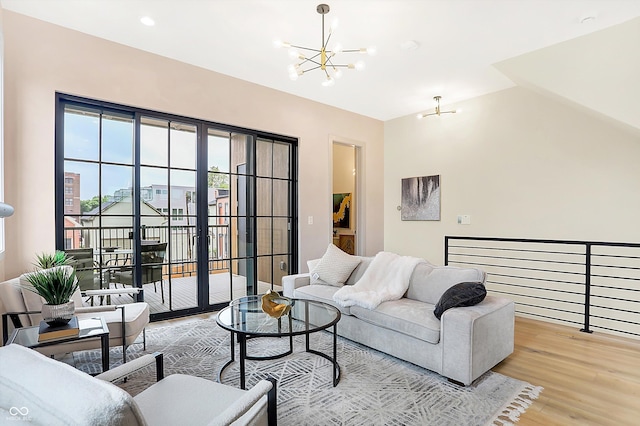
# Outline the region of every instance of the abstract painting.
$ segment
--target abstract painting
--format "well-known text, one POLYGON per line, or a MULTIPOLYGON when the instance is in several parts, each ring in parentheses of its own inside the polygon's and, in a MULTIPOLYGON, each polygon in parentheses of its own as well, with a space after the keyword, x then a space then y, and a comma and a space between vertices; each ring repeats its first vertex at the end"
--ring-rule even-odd
POLYGON ((337 193, 333 195, 333 228, 350 228, 350 206, 352 197, 350 193, 337 193))
POLYGON ((429 220, 436 221, 440 220, 440 175, 434 175, 432 176, 427 176, 407 178, 402 179, 401 206, 401 220, 429 220))

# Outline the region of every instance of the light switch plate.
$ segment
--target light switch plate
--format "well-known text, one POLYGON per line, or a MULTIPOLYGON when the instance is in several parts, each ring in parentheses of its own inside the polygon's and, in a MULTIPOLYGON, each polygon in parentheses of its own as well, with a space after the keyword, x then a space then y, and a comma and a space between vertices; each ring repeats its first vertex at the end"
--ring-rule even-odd
POLYGON ((459 224, 466 225, 470 225, 471 223, 471 216, 469 215, 458 215, 457 218, 457 223, 459 224))

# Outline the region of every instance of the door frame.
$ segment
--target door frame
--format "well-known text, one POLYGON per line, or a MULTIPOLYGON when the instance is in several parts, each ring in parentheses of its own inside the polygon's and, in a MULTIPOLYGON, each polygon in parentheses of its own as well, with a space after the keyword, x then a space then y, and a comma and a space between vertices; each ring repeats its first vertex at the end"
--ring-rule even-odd
MULTIPOLYGON (((250 129, 168 113, 56 92, 55 98, 55 244, 57 249, 64 249, 64 109, 61 105, 70 104, 79 104, 98 109, 104 109, 129 115, 134 119, 134 159, 133 170, 135 175, 132 187, 132 207, 133 239, 135 258, 135 272, 138 284, 141 278, 140 257, 140 234, 134 230, 140 228, 140 165, 138 161, 140 154, 140 140, 139 117, 145 115, 162 119, 192 123, 197 126, 197 165, 196 186, 198 200, 197 219, 197 283, 198 289, 197 306, 173 311, 165 311, 152 314, 152 320, 167 319, 217 310, 226 304, 209 304, 208 283, 208 255, 207 232, 208 219, 206 191, 198 190, 199 187, 206 187, 207 180, 205 128, 214 128, 225 132, 245 134, 256 140, 261 138, 290 144, 290 171, 291 175, 289 253, 291 266, 297 265, 298 261, 298 154, 298 138, 250 129)), ((257 264, 257 254, 253 252, 253 261, 257 264)), ((254 226, 256 221, 248 221, 254 226)), ((295 268, 291 273, 298 272, 295 268)), ((138 299, 143 297, 140 293, 138 299)))
MULTIPOLYGON (((363 256, 366 251, 366 234, 364 231, 366 228, 366 219, 365 210, 366 196, 365 187, 366 177, 365 173, 366 143, 364 142, 338 136, 330 134, 328 147, 329 149, 329 185, 328 210, 327 217, 331 217, 333 210, 332 200, 333 188, 333 148, 334 144, 349 146, 354 147, 354 156, 356 173, 354 186, 356 194, 354 198, 356 209, 355 245, 356 245, 355 255, 363 256)), ((333 227, 332 221, 329 219, 329 227, 327 235, 329 236, 328 243, 332 243, 333 227)))

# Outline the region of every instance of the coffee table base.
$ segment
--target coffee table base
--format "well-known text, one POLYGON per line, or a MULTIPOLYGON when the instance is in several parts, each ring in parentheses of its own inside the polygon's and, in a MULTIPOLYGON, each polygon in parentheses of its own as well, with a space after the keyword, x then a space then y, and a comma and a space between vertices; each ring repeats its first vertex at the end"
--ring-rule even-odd
MULTIPOLYGON (((253 336, 242 333, 230 332, 230 355, 231 359, 220 368, 217 379, 222 384, 222 374, 226 368, 235 362, 235 340, 234 335, 238 333, 238 342, 240 346, 240 389, 246 389, 245 376, 245 360, 270 360, 282 358, 293 353, 293 336, 289 336, 290 341, 289 350, 283 353, 267 356, 251 356, 247 355, 246 340, 252 338, 263 338, 268 336, 253 336)), ((337 323, 333 327, 333 357, 310 348, 310 333, 305 333, 305 348, 306 352, 325 358, 333 364, 333 387, 336 387, 340 380, 341 374, 341 370, 337 360, 337 323)))

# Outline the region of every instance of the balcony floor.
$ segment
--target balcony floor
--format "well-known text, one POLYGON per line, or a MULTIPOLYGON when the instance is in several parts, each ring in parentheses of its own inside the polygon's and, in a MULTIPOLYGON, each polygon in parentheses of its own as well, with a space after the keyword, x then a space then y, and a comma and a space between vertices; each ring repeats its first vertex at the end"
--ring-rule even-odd
MULTIPOLYGON (((156 283, 156 289, 152 283, 143 285, 144 299, 149 305, 151 314, 174 311, 184 309, 197 307, 197 287, 196 276, 188 276, 186 277, 172 278, 163 280, 164 294, 164 304, 162 301, 160 283, 156 283)), ((244 276, 226 273, 209 274, 209 300, 210 304, 224 303, 236 298, 246 296, 246 280, 244 276)), ((111 304, 124 304, 133 302, 130 295, 111 296, 111 304)), ((271 289, 271 284, 264 282, 258 282, 258 293, 262 294, 271 289)), ((282 286, 274 285, 274 291, 280 291, 282 286)), ((91 305, 89 301, 84 301, 85 306, 91 305)), ((117 288, 122 287, 118 283, 117 288)), ((115 284, 111 284, 112 289, 115 284)))

